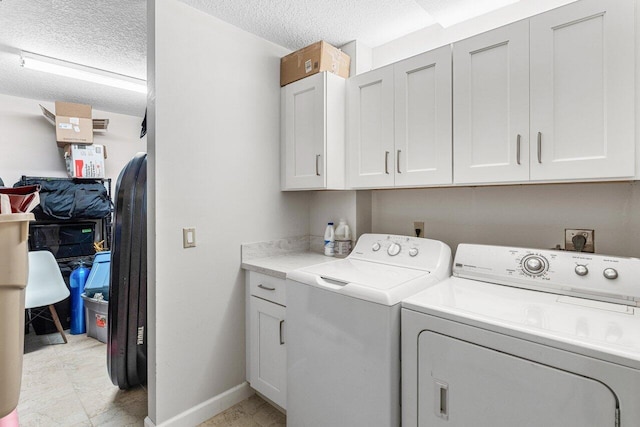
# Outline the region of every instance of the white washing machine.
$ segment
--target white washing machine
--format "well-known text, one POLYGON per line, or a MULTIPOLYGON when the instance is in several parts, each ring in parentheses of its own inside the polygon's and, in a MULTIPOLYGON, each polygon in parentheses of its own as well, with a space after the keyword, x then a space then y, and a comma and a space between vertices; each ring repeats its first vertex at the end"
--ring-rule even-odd
POLYGON ((297 427, 395 427, 400 425, 400 304, 401 300, 449 277, 451 270, 451 251, 447 245, 435 240, 393 235, 365 234, 360 237, 352 253, 346 258, 293 271, 287 274, 287 331, 287 425, 297 427))
POLYGON ((454 262, 453 277, 405 300, 402 311, 402 415, 402 426, 496 427, 549 426, 568 427, 640 427, 640 260, 583 253, 476 245, 459 245, 454 262))

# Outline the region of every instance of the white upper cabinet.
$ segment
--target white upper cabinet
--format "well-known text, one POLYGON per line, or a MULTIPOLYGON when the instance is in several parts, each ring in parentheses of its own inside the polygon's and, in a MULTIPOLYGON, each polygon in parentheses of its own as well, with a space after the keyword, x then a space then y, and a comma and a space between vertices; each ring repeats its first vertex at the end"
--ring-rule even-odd
POLYGON ((345 189, 344 139, 345 79, 327 72, 322 72, 287 85, 281 89, 281 102, 282 122, 281 126, 282 174, 282 190, 324 189, 345 189))
POLYGON ((391 65, 358 75, 349 79, 347 84, 348 150, 347 162, 348 178, 348 186, 352 188, 373 188, 390 187, 394 185, 394 167, 393 162, 394 138, 394 108, 393 104, 394 96, 393 66, 391 65))
POLYGON ((635 63, 634 0, 584 0, 534 17, 530 19, 531 41, 531 180, 631 177, 635 175, 634 108, 634 77, 635 63))
POLYGON ((519 181, 529 180, 529 151, 528 146, 529 122, 529 21, 521 21, 454 44, 453 55, 454 94, 453 98, 454 112, 454 180, 456 184, 519 181))
POLYGON ((350 188, 379 188, 405 186, 421 186, 451 184, 451 49, 446 46, 349 79, 347 88, 348 116, 348 183, 350 188))
POLYGON ((395 92, 395 186, 411 186, 449 184, 452 182, 452 139, 451 48, 446 46, 408 59, 394 65, 395 92))
POLYGON ((471 38, 454 44, 454 180, 455 184, 632 178, 635 174, 634 105, 635 36, 633 0, 583 0, 471 38))

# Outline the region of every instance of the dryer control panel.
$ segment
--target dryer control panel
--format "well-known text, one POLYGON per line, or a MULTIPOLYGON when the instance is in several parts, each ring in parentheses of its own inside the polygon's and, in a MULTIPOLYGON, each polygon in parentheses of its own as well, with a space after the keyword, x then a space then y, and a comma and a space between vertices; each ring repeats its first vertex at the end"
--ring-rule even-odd
POLYGON ((619 257, 577 252, 466 244, 462 244, 458 246, 453 268, 453 275, 488 282, 612 302, 636 305, 640 302, 640 259, 619 257))
POLYGON ((449 263, 451 251, 448 245, 440 241, 429 239, 398 235, 376 234, 363 234, 359 239, 355 247, 348 258, 376 262, 429 271, 434 270, 444 262, 449 263))

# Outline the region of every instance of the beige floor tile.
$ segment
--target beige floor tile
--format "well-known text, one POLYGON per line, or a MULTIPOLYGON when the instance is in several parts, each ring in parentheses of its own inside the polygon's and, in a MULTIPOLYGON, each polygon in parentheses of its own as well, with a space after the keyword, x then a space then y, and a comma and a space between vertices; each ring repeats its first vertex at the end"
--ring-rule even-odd
POLYGON ((125 391, 112 384, 107 371, 106 362, 106 344, 82 334, 78 335, 67 334, 68 344, 63 343, 59 333, 39 336, 32 332, 25 337, 25 352, 23 360, 23 378, 18 411, 21 427, 60 426, 68 427, 135 426, 143 426, 147 410, 147 393, 141 386, 125 391))
POLYGON ((254 395, 230 408, 214 417, 201 424, 200 427, 277 427, 286 426, 286 419, 285 415, 258 396, 254 395))

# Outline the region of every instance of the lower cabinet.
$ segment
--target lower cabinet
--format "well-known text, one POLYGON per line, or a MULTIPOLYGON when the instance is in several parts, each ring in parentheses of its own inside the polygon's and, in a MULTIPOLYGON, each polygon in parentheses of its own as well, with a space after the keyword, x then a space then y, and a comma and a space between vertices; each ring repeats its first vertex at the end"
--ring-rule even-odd
POLYGON ((247 379, 251 387, 282 408, 286 410, 286 337, 284 296, 285 280, 249 271, 247 275, 247 367, 247 379))

